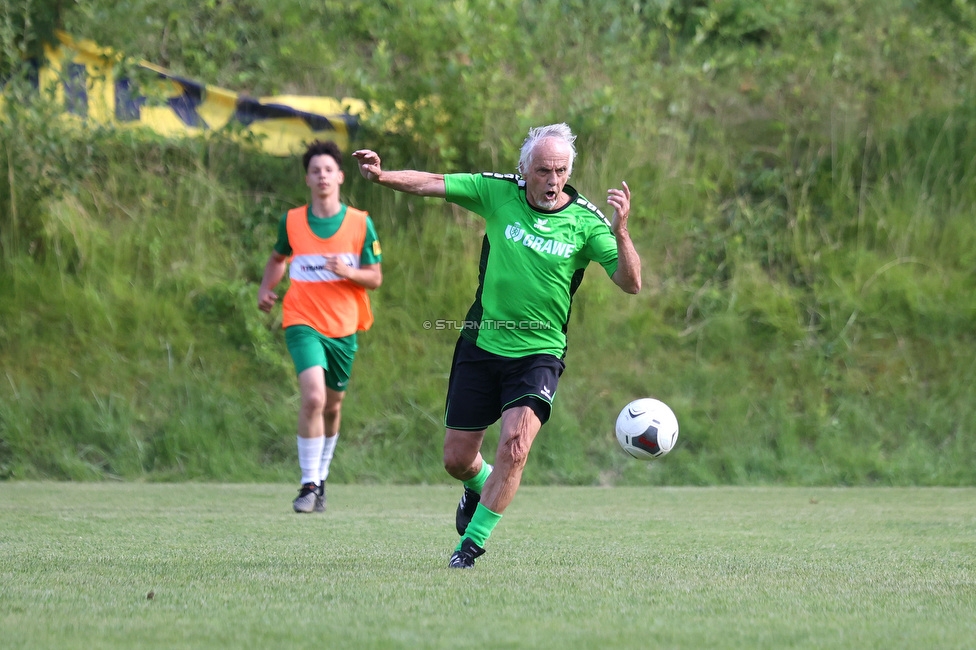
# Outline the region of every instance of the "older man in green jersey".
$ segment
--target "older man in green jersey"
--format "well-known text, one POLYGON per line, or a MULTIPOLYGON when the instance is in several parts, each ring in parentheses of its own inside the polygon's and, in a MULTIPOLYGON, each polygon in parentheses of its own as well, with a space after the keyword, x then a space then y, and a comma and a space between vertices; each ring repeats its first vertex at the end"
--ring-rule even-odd
POLYGON ((448 390, 445 417, 444 463, 449 474, 464 482, 464 493, 455 513, 460 538, 448 566, 468 569, 483 552, 486 541, 516 493, 531 446, 542 425, 548 420, 567 347, 566 334, 572 298, 590 261, 600 264, 619 288, 635 295, 641 287, 640 261, 627 230, 631 196, 627 184, 608 190, 607 202, 614 210, 609 222, 598 208, 568 184, 575 156, 574 135, 565 123, 532 128, 521 148, 518 173, 440 174, 411 170, 383 171, 379 155, 370 149, 353 152, 364 178, 388 188, 421 196, 442 197, 486 219, 478 287, 455 350, 448 390), (480 454, 486 428, 501 418, 501 431, 493 467, 480 454))

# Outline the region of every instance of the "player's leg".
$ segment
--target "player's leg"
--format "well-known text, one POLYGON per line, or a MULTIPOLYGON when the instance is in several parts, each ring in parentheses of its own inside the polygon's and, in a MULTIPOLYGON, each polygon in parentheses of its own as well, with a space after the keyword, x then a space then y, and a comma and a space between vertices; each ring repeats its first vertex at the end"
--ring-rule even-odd
POLYGON ((302 479, 298 497, 292 502, 295 512, 312 512, 319 483, 319 470, 324 434, 323 412, 326 398, 325 371, 327 360, 317 332, 306 326, 292 326, 285 329, 286 344, 294 363, 299 384, 301 399, 298 420, 297 448, 302 479))
POLYGON ((336 339, 324 338, 324 346, 328 364, 325 375, 326 391, 326 402, 323 414, 324 438, 319 470, 320 478, 319 488, 313 510, 317 512, 324 512, 327 504, 326 483, 339 437, 342 404, 349 382, 353 363, 357 349, 356 334, 350 336, 336 339))
POLYGON ((459 535, 463 535, 480 499, 481 489, 492 468, 484 459, 480 452, 486 428, 500 417, 500 386, 495 368, 497 364, 497 357, 481 350, 469 341, 460 337, 454 353, 445 409, 445 419, 444 466, 449 474, 464 483, 464 490, 456 511, 456 528, 459 535))
POLYGON ((500 520, 504 511, 512 501, 518 489, 531 446, 542 425, 541 421, 532 407, 522 405, 505 410, 502 414, 501 431, 493 470, 484 483, 479 503, 476 507, 449 564, 453 568, 473 568, 475 559, 484 553, 485 543, 500 520))
POLYGON ((347 392, 334 390, 326 386, 326 401, 323 413, 323 428, 325 437, 333 437, 338 435, 341 421, 341 414, 342 402, 347 392))
POLYGON ((341 407, 346 391, 337 391, 326 387, 326 403, 323 416, 324 424, 324 434, 322 451, 320 459, 319 476, 319 488, 313 510, 317 512, 324 512, 327 504, 326 489, 326 481, 329 475, 331 465, 339 437, 339 427, 341 419, 341 407))
POLYGON ((305 513, 313 511, 321 480, 319 475, 323 446, 325 441, 323 413, 326 401, 326 391, 323 367, 313 366, 301 372, 298 376, 301 396, 301 403, 298 422, 298 457, 302 475, 300 492, 292 504, 295 511, 305 513))
POLYGON ((486 430, 468 431, 448 428, 445 433, 444 450, 444 466, 449 474, 463 483, 464 491, 456 509, 456 528, 459 535, 463 535, 480 500, 483 486, 492 469, 491 465, 485 461, 480 451, 484 436, 486 430))
POLYGON ((495 459, 494 471, 485 483, 482 493, 481 503, 492 512, 501 515, 512 501, 520 484, 521 479, 531 447, 542 425, 541 421, 533 409, 528 406, 519 406, 503 411, 500 437, 495 459))
POLYGON ((501 432, 495 458, 495 468, 484 484, 480 501, 452 558, 450 566, 458 568, 472 568, 475 558, 484 553, 484 544, 500 520, 504 511, 512 501, 519 486, 530 449, 541 427, 550 417, 551 405, 564 365, 560 359, 550 355, 533 355, 525 358, 506 361, 502 384, 503 406, 501 432))

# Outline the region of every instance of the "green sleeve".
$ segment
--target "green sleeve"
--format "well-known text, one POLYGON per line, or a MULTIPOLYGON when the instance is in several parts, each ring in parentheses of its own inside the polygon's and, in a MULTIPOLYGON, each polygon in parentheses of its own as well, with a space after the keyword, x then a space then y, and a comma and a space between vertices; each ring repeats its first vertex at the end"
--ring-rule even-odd
POLYGON ((286 257, 292 255, 292 249, 288 238, 287 225, 287 213, 280 219, 278 230, 278 237, 274 247, 275 252, 286 257))
POLYGON ((584 248, 585 257, 600 264, 610 277, 614 274, 618 265, 618 256, 616 239, 611 230, 603 222, 598 222, 591 230, 584 248))
POLYGON ((462 173, 448 174, 444 175, 445 185, 445 197, 447 201, 454 203, 474 213, 484 216, 485 197, 482 191, 483 179, 481 175, 462 173))
POLYGON ((361 252, 360 265, 366 265, 381 263, 382 259, 381 246, 373 223, 371 218, 368 215, 366 219, 367 230, 362 251, 361 252))

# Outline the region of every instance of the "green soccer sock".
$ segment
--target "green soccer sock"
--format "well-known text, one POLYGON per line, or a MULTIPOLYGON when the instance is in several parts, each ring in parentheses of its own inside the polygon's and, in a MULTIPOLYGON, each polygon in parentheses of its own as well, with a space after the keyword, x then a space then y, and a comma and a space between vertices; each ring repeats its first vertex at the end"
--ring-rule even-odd
POLYGON ((463 482, 463 485, 467 488, 471 489, 480 494, 486 481, 492 470, 494 467, 483 460, 481 468, 475 476, 463 482))
POLYGON ((468 526, 464 535, 459 542, 455 550, 460 550, 463 539, 468 538, 480 547, 484 547, 486 541, 500 520, 502 515, 494 512, 490 510, 482 504, 480 502, 468 526))

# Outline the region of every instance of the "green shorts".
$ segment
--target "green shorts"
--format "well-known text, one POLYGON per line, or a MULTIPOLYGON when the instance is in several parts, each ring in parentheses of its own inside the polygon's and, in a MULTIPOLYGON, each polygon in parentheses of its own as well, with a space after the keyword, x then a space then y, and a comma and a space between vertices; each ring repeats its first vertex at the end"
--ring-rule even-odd
POLYGON ((334 339, 324 336, 311 327, 296 324, 285 329, 285 340, 296 370, 296 375, 311 367, 318 366, 324 368, 327 388, 337 391, 346 391, 355 355, 358 347, 356 334, 334 339))

